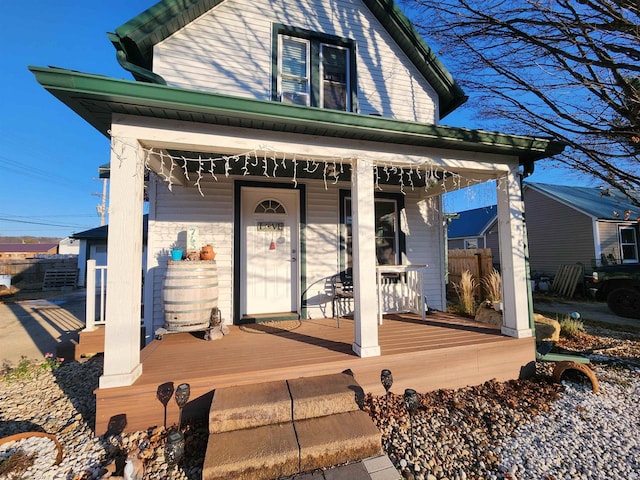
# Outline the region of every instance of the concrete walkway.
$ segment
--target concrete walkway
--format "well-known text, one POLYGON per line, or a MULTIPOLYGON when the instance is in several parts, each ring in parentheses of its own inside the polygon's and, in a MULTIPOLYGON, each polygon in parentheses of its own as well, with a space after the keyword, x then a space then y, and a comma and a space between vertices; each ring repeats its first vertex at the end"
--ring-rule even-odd
POLYGON ((27 297, 6 297, 0 298, 0 362, 15 365, 20 362, 23 356, 33 360, 42 360, 46 352, 55 354, 58 345, 75 337, 76 332, 84 328, 85 314, 85 290, 79 290, 68 293, 50 292, 35 292, 27 297))
POLYGON ((548 316, 557 315, 559 320, 573 312, 578 312, 583 319, 621 325, 640 327, 640 320, 622 317, 616 315, 608 309, 606 302, 567 300, 557 299, 550 297, 537 300, 534 298, 534 311, 548 316))
POLYGON ((288 480, 402 480, 402 476, 394 467, 391 461, 387 455, 380 455, 380 456, 368 458, 360 462, 333 468, 327 470, 301 474, 293 476, 288 480))

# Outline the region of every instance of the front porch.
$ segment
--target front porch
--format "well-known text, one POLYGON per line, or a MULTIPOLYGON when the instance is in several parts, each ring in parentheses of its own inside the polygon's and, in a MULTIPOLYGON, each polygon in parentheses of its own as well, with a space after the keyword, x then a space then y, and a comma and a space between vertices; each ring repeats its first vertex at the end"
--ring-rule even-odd
MULTIPOLYGON (((191 398, 183 413, 185 417, 206 418, 214 390, 222 387, 335 373, 350 369, 366 392, 384 394, 380 381, 380 369, 389 368, 395 377, 391 392, 402 393, 406 387, 422 392, 478 384, 494 378, 500 381, 517 378, 532 372, 535 359, 535 341, 533 337, 516 339, 502 335, 499 328, 481 324, 453 314, 434 312, 423 321, 420 316, 412 314, 385 315, 383 324, 379 328, 380 357, 359 358, 352 350, 354 326, 352 319, 343 318, 338 329, 336 319, 312 319, 277 323, 230 326, 230 333, 222 339, 209 342, 202 339, 201 332, 168 334, 161 340, 154 340, 141 351, 142 374, 131 387, 101 388, 96 391, 96 434, 105 434, 111 419, 126 417, 126 431, 142 430, 155 425, 163 425, 165 409, 156 396, 158 386, 167 382, 191 384, 191 398)), ((167 408, 167 426, 178 422, 178 408, 172 399, 167 408)))

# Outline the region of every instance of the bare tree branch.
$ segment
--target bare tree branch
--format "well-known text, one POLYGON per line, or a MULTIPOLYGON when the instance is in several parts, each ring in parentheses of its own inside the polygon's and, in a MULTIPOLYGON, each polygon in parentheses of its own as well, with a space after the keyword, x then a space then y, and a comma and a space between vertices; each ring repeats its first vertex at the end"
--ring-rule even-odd
MULTIPOLYGON (((570 146, 556 161, 628 193, 640 191, 640 3, 636 0, 439 0, 403 0, 420 33, 431 43, 437 45, 444 60, 461 84, 472 96, 470 104, 478 115, 489 121, 488 127, 553 137, 566 142, 570 146)), ((637 194, 629 198, 640 205, 637 194)))

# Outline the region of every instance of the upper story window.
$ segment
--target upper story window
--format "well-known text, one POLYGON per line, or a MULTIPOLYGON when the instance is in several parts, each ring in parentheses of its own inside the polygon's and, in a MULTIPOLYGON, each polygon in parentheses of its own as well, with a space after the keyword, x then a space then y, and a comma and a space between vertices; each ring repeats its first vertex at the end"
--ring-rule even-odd
POLYGON ((279 94, 280 98, 283 103, 291 103, 299 105, 310 105, 311 92, 310 87, 310 76, 309 72, 310 68, 309 60, 310 52, 310 43, 306 40, 281 35, 279 39, 279 86, 279 94))
POLYGON ((272 82, 273 100, 300 105, 347 111, 355 111, 356 97, 355 84, 355 43, 351 40, 278 25, 274 25, 274 77, 272 82))
POLYGON ((350 111, 349 84, 349 51, 347 48, 329 45, 323 43, 321 46, 321 60, 320 64, 321 68, 320 76, 322 84, 321 92, 321 104, 322 108, 326 108, 346 111, 350 111))

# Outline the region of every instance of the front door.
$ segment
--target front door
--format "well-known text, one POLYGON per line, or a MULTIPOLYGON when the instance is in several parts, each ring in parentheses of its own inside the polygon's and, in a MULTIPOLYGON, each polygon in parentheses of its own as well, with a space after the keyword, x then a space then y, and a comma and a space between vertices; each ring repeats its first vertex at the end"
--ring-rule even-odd
POLYGON ((241 315, 252 315, 298 311, 298 272, 299 192, 295 190, 272 188, 243 187, 241 198, 242 213, 241 268, 242 281, 241 294, 241 315))

